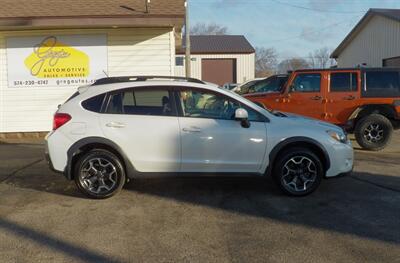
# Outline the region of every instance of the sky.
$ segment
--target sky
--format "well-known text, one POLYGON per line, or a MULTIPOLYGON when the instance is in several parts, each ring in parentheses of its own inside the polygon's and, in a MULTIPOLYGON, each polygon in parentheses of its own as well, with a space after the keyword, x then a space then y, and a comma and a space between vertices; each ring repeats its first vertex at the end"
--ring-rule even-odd
POLYGON ((327 47, 331 50, 335 49, 362 17, 369 8, 400 8, 400 0, 189 0, 190 14, 190 22, 192 26, 198 23, 214 23, 228 27, 229 34, 244 35, 254 47, 276 48, 280 60, 295 57, 308 57, 310 52, 323 47, 327 47))

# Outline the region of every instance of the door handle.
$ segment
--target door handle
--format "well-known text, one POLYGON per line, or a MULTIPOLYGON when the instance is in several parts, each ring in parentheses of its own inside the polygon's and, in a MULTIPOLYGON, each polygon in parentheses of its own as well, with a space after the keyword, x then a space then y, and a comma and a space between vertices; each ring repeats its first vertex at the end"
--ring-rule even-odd
POLYGON ((315 96, 310 98, 312 100, 322 100, 322 97, 320 96, 315 96))
POLYGON ((183 128, 182 130, 185 132, 193 133, 197 133, 201 132, 201 129, 198 127, 193 127, 193 126, 189 128, 183 128))
POLYGON ((349 100, 354 100, 355 98, 355 97, 351 95, 346 97, 345 97, 342 99, 349 100))
POLYGON ((115 128, 124 128, 126 125, 124 123, 116 122, 109 122, 111 123, 107 123, 106 126, 106 127, 115 128))

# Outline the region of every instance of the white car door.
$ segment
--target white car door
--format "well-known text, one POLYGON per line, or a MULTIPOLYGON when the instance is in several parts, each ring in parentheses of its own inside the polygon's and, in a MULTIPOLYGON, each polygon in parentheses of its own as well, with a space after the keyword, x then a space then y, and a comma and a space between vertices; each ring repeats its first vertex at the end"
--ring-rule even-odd
POLYGON ((182 159, 181 172, 248 172, 255 173, 260 171, 266 150, 267 139, 265 118, 260 114, 250 108, 245 107, 249 113, 250 127, 244 128, 239 121, 234 120, 234 111, 241 106, 239 103, 223 95, 202 90, 189 88, 186 90, 180 90, 177 96, 181 106, 181 117, 179 117, 179 124, 181 129, 182 159))
POLYGON ((136 170, 143 172, 177 172, 180 170, 181 150, 179 125, 175 105, 172 94, 167 88, 161 88, 153 87, 151 88, 138 88, 121 91, 111 94, 108 103, 105 114, 101 114, 101 126, 106 137, 120 146, 131 161, 136 170))

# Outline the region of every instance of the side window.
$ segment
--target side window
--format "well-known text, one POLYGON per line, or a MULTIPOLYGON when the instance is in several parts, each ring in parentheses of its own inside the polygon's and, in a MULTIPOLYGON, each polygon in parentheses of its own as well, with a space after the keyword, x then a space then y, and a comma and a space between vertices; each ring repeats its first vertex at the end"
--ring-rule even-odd
MULTIPOLYGON (((240 103, 229 98, 225 96, 210 92, 197 90, 185 90, 179 92, 179 97, 184 117, 204 118, 221 119, 230 120, 234 120, 235 114, 236 109, 243 107, 240 103)), ((248 111, 249 117, 249 121, 263 121, 264 119, 260 114, 253 110, 243 105, 244 108, 248 111)))
POLYGON ((90 111, 99 113, 101 110, 102 105, 105 97, 105 94, 101 94, 86 100, 82 102, 82 107, 87 110, 90 111))
POLYGON ((321 81, 321 75, 318 73, 306 73, 302 74, 298 74, 293 82, 292 91, 297 92, 318 92, 320 91, 321 81))
POLYGON ((173 106, 174 106, 171 100, 170 92, 165 89, 154 89, 146 88, 148 89, 130 90, 125 90, 117 93, 111 94, 107 108, 105 113, 114 114, 143 115, 168 116, 175 116, 176 112, 173 106))
POLYGON ((399 71, 367 71, 365 74, 366 88, 366 92, 367 96, 385 97, 388 96, 400 96, 400 86, 399 71))
POLYGON ((330 92, 346 92, 357 91, 357 74, 355 73, 331 73, 330 78, 330 92))

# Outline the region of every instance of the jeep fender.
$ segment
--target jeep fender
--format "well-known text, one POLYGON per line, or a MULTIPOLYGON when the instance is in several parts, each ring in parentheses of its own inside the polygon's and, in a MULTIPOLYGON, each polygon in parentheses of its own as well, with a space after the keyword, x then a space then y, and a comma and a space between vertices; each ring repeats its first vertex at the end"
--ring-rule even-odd
POLYGON ((361 118, 367 115, 375 113, 384 115, 385 116, 392 119, 396 118, 397 114, 396 110, 395 109, 395 104, 392 105, 388 104, 370 104, 368 105, 364 105, 359 107, 355 110, 353 112, 348 119, 349 121, 353 121, 357 119, 361 118))

